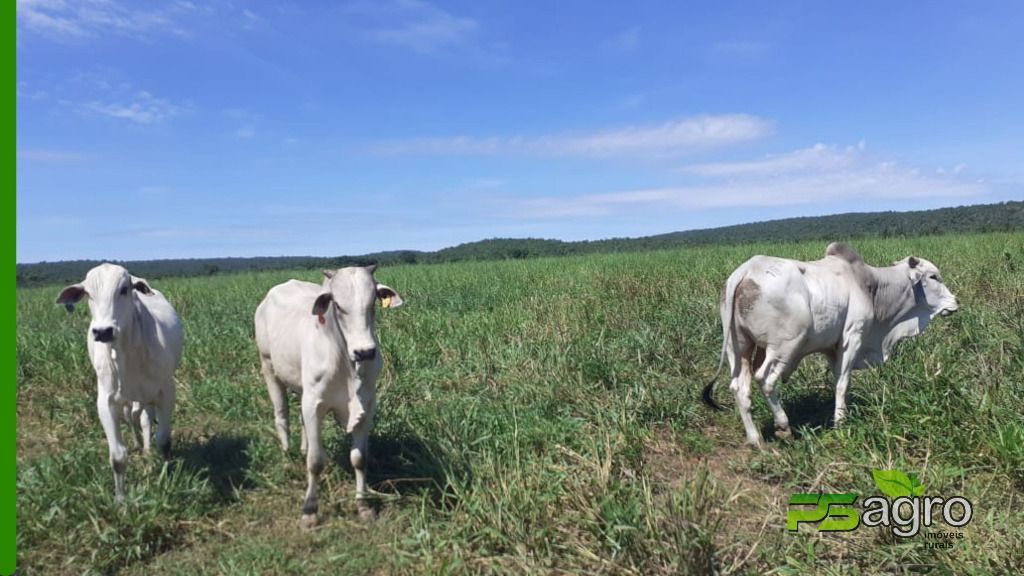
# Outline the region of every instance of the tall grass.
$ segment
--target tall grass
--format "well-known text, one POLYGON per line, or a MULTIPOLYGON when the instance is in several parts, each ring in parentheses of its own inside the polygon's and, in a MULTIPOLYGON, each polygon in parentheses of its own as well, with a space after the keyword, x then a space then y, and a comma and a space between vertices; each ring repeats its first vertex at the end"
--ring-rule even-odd
MULTIPOLYGON (((179 310, 187 334, 175 426, 174 459, 167 465, 133 452, 127 476, 132 495, 124 508, 115 507, 105 445, 94 411, 94 379, 85 351, 86 310, 69 315, 52 302, 59 287, 21 290, 18 295, 19 564, 24 573, 111 572, 218 573, 511 573, 534 572, 659 573, 855 571, 878 574, 916 563, 955 573, 1012 572, 1024 561, 1024 242, 1022 233, 859 241, 856 246, 870 263, 883 264, 914 254, 933 260, 963 304, 959 314, 936 320, 921 337, 902 343, 890 363, 853 376, 848 420, 840 430, 827 425, 832 396, 823 362, 809 359, 780 391, 799 437, 758 454, 742 447, 742 428, 734 413, 710 414, 699 403, 700 386, 715 373, 721 342, 717 311, 720 286, 734 268, 755 252, 815 260, 824 250, 823 243, 766 244, 535 260, 381 268, 376 276, 402 293, 406 306, 377 314, 386 367, 380 380, 378 424, 371 439, 371 482, 384 500, 380 520, 367 526, 356 521, 352 474, 339 430, 327 430, 326 447, 333 457, 321 487, 326 525, 311 535, 296 527, 306 475, 298 450, 280 454, 252 337, 252 314, 268 288, 289 277, 317 280, 313 272, 272 272, 155 282, 179 310), (873 492, 871 467, 892 467, 918 472, 932 495, 966 495, 975 505, 975 518, 952 550, 928 550, 920 539, 901 541, 867 528, 841 535, 785 532, 785 499, 795 491, 873 492)), ((755 417, 768 428, 772 420, 762 399, 756 398, 755 417)), ((719 400, 729 404, 727 386, 719 387, 719 400)))

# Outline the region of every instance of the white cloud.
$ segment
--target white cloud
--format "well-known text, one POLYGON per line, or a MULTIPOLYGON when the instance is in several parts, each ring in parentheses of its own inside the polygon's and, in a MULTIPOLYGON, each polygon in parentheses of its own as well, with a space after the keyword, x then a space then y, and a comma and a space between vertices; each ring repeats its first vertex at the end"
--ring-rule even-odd
POLYGON ((369 39, 382 44, 388 44, 407 48, 422 54, 430 54, 467 46, 479 29, 479 23, 474 19, 455 15, 431 4, 418 0, 397 0, 393 2, 362 2, 349 5, 345 11, 350 14, 369 18, 370 22, 363 28, 363 32, 369 39))
POLYGON ((61 39, 93 37, 114 33, 123 35, 142 36, 152 33, 164 33, 187 35, 186 31, 177 21, 178 17, 197 8, 190 2, 178 2, 150 10, 139 10, 133 2, 127 4, 113 0, 17 0, 17 16, 19 23, 24 29, 40 34, 61 39))
POLYGON ((429 138, 416 138, 381 142, 370 147, 374 152, 387 155, 475 155, 530 154, 549 156, 569 156, 602 157, 649 155, 666 156, 703 150, 760 139, 771 133, 773 129, 772 122, 754 116, 737 114, 733 115, 701 116, 666 122, 656 125, 634 126, 576 135, 550 135, 535 137, 478 137, 464 136, 429 138))
POLYGON ((842 150, 819 143, 812 147, 780 155, 770 155, 764 159, 745 162, 696 164, 684 167, 683 171, 702 176, 731 176, 779 174, 800 171, 832 171, 848 167, 856 161, 858 150, 853 147, 848 147, 842 150))
POLYGON ((142 124, 154 124, 183 112, 184 108, 165 99, 155 97, 147 91, 138 91, 129 98, 113 102, 91 101, 80 106, 82 110, 89 112, 142 124))
POLYGON ((518 201, 509 217, 552 218, 595 217, 619 214, 625 209, 672 210, 736 207, 758 207, 819 204, 833 202, 906 200, 911 199, 967 199, 984 194, 987 190, 982 183, 950 176, 930 176, 915 168, 888 161, 877 161, 868 157, 861 147, 836 148, 819 144, 814 147, 756 161, 688 166, 685 171, 703 178, 703 181, 673 186, 628 190, 568 197, 546 197, 518 201))

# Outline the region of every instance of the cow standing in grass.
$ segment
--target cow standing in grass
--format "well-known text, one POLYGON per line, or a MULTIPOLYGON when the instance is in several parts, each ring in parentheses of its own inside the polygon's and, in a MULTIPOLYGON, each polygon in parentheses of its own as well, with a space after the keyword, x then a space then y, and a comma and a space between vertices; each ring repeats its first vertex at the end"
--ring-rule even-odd
POLYGON ((138 444, 142 445, 144 452, 149 453, 151 424, 155 418, 157 426, 156 438, 157 446, 164 457, 169 459, 171 446, 171 425, 176 387, 173 375, 181 359, 183 336, 181 324, 173 307, 159 291, 152 289, 144 279, 131 276, 125 268, 111 264, 102 264, 89 271, 83 281, 64 288, 56 300, 71 311, 74 304, 84 297, 88 298, 91 320, 87 336, 87 347, 98 381, 97 411, 109 445, 109 456, 115 482, 115 499, 122 500, 125 492, 124 478, 127 461, 127 450, 121 436, 120 424, 122 413, 130 423, 138 444))
MULTIPOLYGON (((760 446, 761 436, 751 418, 750 379, 758 380, 772 410, 777 436, 789 435, 789 422, 779 400, 775 385, 791 376, 804 356, 818 352, 828 357, 836 384, 834 422, 839 425, 845 413, 845 397, 852 370, 865 368, 887 361, 897 341, 920 334, 936 314, 948 315, 958 310, 959 302, 943 282, 938 269, 932 262, 911 256, 884 268, 869 267, 854 250, 840 242, 828 245, 824 259, 808 262, 756 255, 731 274, 723 290, 720 310, 723 327, 722 357, 729 360, 732 379, 731 384, 750 445, 760 446)), ((717 408, 712 396, 714 380, 704 388, 704 402, 717 408)))
POLYGON ((355 471, 357 499, 360 516, 369 519, 376 513, 366 500, 366 463, 369 434, 373 425, 376 396, 376 380, 382 367, 375 327, 375 301, 380 300, 383 308, 396 308, 404 302, 392 288, 374 281, 375 266, 343 268, 335 271, 325 271, 322 285, 294 280, 272 287, 255 312, 255 336, 264 376, 275 413, 275 426, 282 448, 288 450, 288 408, 286 388, 301 393, 303 443, 307 458, 308 487, 302 508, 301 527, 310 529, 318 523, 318 480, 326 464, 320 436, 323 417, 330 412, 352 438, 350 461, 355 471))

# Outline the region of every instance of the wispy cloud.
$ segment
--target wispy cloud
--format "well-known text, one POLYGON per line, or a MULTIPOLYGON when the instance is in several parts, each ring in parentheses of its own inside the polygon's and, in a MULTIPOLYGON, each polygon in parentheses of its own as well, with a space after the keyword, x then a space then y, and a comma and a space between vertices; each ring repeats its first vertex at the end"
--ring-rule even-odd
POLYGON ((605 46, 612 49, 623 52, 632 52, 638 49, 640 45, 641 30, 639 26, 632 26, 615 34, 612 38, 605 42, 605 46))
POLYGON ((549 135, 533 137, 511 136, 478 137, 466 136, 403 139, 381 142, 370 146, 372 152, 387 155, 481 155, 526 154, 549 156, 607 157, 645 155, 667 156, 704 150, 760 139, 772 133, 773 125, 770 121, 754 116, 736 114, 732 115, 702 116, 670 121, 655 125, 632 126, 582 134, 549 135))
POLYGON ((182 113, 186 107, 171 102, 163 98, 156 97, 146 91, 138 91, 129 97, 110 102, 92 101, 85 103, 80 106, 83 111, 142 124, 154 124, 182 113))
POLYGON ((851 146, 843 149, 819 143, 809 148, 779 155, 770 155, 763 159, 743 162, 695 164, 684 167, 682 171, 702 176, 740 176, 782 174, 797 171, 832 171, 850 167, 857 161, 859 153, 863 152, 865 143, 861 142, 855 147, 851 146))
POLYGON ((596 217, 617 214, 626 209, 647 210, 675 210, 732 207, 759 207, 816 204, 854 200, 881 201, 916 199, 967 199, 987 193, 984 183, 956 176, 926 175, 918 169, 889 161, 878 161, 867 156, 862 145, 840 148, 820 145, 756 161, 688 166, 684 171, 703 177, 704 181, 673 186, 627 190, 570 197, 547 197, 522 200, 514 204, 510 217, 551 218, 596 217))
POLYGON ((59 150, 41 149, 19 149, 16 157, 20 160, 35 162, 74 162, 91 160, 95 158, 95 155, 87 152, 59 150))
POLYGON ((230 123, 234 124, 235 128, 233 133, 236 138, 243 139, 249 139, 254 138, 257 134, 257 126, 260 120, 260 115, 246 108, 228 108, 223 111, 223 113, 230 123))
POLYGON ((195 3, 183 1, 173 2, 154 9, 138 9, 137 4, 120 2, 113 0, 17 0, 17 16, 20 26, 25 30, 59 39, 77 39, 112 34, 143 36, 153 33, 187 35, 186 29, 178 23, 178 18, 197 9, 195 3))
POLYGON ((363 34, 375 42, 403 47, 422 54, 431 54, 464 47, 470 44, 475 34, 479 31, 480 25, 475 19, 455 15, 429 3, 418 0, 399 0, 392 2, 359 2, 348 6, 346 12, 350 15, 359 16, 369 20, 363 34))
POLYGON ((27 82, 23 81, 19 81, 17 84, 17 89, 16 94, 18 99, 30 100, 34 101, 47 99, 49 95, 45 90, 31 90, 27 82))

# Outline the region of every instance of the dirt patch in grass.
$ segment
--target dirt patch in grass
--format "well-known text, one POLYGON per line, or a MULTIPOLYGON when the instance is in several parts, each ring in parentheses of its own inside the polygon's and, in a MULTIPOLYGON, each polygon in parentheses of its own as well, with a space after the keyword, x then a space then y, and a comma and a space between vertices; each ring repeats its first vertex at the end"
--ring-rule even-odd
POLYGON ((644 460, 644 472, 656 487, 666 491, 680 487, 699 470, 703 468, 711 475, 725 496, 719 510, 721 522, 715 536, 715 546, 718 553, 718 566, 722 573, 727 574, 750 568, 752 560, 758 558, 758 552, 773 536, 785 530, 784 520, 787 495, 782 484, 766 481, 751 474, 745 464, 755 452, 742 442, 742 436, 709 424, 702 435, 709 443, 687 437, 681 438, 668 427, 658 425, 645 445, 644 460))

